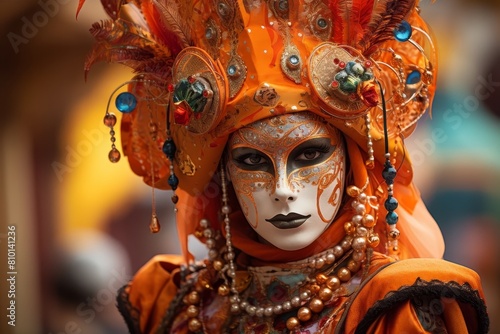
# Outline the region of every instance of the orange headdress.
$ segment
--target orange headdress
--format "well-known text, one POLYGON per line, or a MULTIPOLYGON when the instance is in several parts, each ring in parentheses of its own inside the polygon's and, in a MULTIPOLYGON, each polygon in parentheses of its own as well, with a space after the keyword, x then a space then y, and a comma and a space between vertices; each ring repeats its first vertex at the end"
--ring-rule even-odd
MULTIPOLYGON (((175 197, 179 232, 187 256, 186 237, 195 233, 201 218, 217 219, 217 211, 220 207, 220 191, 211 182, 230 134, 245 125, 266 117, 305 110, 314 112, 342 131, 347 139, 354 184, 361 188, 369 178, 368 192, 383 204, 388 192, 381 174, 387 151, 391 154, 391 163, 399 170, 393 186, 399 201, 402 256, 441 256, 443 249, 441 235, 412 185, 412 168, 402 140, 414 130, 416 122, 431 104, 435 89, 437 59, 429 30, 419 15, 418 0, 109 0, 101 0, 111 20, 94 24, 91 31, 98 42, 86 61, 86 71, 97 61, 104 60, 129 65, 137 74, 127 87, 131 95, 123 95, 117 103, 124 113, 121 125, 123 150, 134 172, 143 177, 146 183, 159 188, 177 188, 175 197), (424 239, 435 244, 430 252, 424 239), (382 120, 387 115, 386 127, 382 120)), ((111 128, 116 121, 108 111, 104 122, 111 128)), ((115 161, 120 157, 114 145, 109 157, 115 161)))

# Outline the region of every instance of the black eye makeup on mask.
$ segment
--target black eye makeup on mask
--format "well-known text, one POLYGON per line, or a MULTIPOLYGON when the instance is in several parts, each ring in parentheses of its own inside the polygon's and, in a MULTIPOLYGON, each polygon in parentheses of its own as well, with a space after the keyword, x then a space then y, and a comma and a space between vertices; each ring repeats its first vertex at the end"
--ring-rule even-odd
POLYGON ((325 137, 323 138, 314 138, 306 141, 302 143, 293 149, 289 156, 287 160, 287 172, 290 172, 294 169, 315 165, 321 163, 326 160, 332 155, 336 148, 336 145, 332 145, 330 138, 325 137))

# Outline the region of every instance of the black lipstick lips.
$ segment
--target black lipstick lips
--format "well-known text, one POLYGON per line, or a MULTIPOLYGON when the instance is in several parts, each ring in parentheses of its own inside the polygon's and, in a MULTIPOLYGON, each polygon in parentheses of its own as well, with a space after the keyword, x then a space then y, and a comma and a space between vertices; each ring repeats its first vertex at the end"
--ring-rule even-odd
POLYGON ((296 228, 302 225, 307 219, 311 217, 311 215, 304 216, 293 212, 286 215, 280 214, 279 214, 270 219, 264 219, 268 222, 269 222, 279 229, 289 229, 296 228))

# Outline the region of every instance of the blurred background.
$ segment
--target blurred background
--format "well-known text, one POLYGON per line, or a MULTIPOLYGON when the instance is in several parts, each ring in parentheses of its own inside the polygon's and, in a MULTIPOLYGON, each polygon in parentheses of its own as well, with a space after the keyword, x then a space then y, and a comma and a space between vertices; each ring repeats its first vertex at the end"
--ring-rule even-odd
MULTIPOLYGON (((156 191, 158 215, 163 228, 158 235, 151 235, 148 227, 151 211, 151 190, 132 174, 125 159, 113 165, 106 159, 111 146, 108 131, 102 122, 110 92, 132 76, 126 67, 99 63, 92 69, 86 84, 83 75, 83 62, 93 42, 88 30, 92 23, 106 17, 98 0, 88 0, 76 21, 77 0, 17 0, 0 2, 0 95, 3 102, 0 127, 0 268, 7 268, 7 225, 16 225, 16 328, 8 326, 5 314, 7 306, 6 269, 1 271, 1 311, 0 333, 39 334, 85 333, 100 334, 126 333, 126 329, 114 305, 116 289, 125 283, 153 254, 178 252, 169 192, 156 191)), ((500 2, 496 0, 422 2, 422 14, 433 28, 438 41, 440 56, 439 88, 432 112, 423 119, 414 134, 407 140, 410 155, 416 166, 415 180, 430 211, 441 226, 447 245, 445 258, 475 269, 482 277, 492 322, 491 333, 500 333, 500 258, 500 158, 500 2)))

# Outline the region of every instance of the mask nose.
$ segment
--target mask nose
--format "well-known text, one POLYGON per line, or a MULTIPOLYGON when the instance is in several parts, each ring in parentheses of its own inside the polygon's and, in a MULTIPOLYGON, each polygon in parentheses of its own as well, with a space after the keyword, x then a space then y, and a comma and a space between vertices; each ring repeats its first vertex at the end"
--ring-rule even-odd
POLYGON ((283 201, 294 201, 294 197, 292 196, 287 197, 286 199, 278 196, 276 194, 274 199, 276 202, 283 201))
POLYGON ((296 195, 291 188, 288 182, 286 171, 286 166, 285 168, 281 168, 281 170, 277 170, 278 179, 275 186, 275 191, 273 195, 274 201, 286 203, 287 202, 292 202, 296 199, 296 195))

